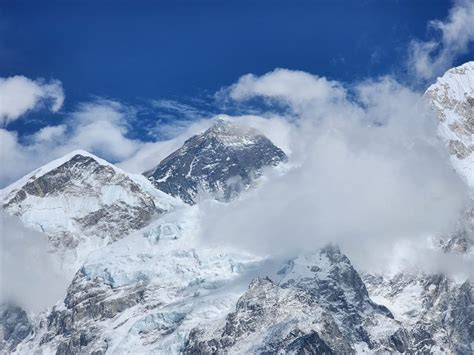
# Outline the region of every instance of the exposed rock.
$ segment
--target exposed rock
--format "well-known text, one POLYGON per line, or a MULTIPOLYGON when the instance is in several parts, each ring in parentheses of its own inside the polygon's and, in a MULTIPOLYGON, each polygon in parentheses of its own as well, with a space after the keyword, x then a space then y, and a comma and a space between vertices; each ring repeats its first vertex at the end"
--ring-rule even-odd
POLYGON ((373 351, 396 351, 400 349, 408 349, 410 345, 406 332, 385 307, 377 305, 371 301, 363 282, 346 257, 336 247, 328 247, 319 252, 302 256, 292 261, 283 278, 278 283, 266 278, 257 278, 250 285, 249 289, 237 302, 235 311, 227 315, 224 325, 215 327, 204 324, 191 332, 185 347, 184 353, 272 353, 283 352, 306 353, 353 353, 356 349, 363 348, 373 351), (379 326, 384 330, 378 331, 379 326))
POLYGON ((228 201, 247 188, 253 179, 261 175, 263 166, 275 166, 287 160, 285 153, 277 147, 267 138, 254 129, 241 126, 224 119, 219 119, 213 126, 203 133, 192 137, 186 141, 182 147, 167 157, 155 168, 144 173, 157 188, 173 196, 181 198, 186 203, 193 204, 197 202, 201 195, 210 195, 220 200, 228 201))
POLYGON ((31 325, 26 312, 20 307, 10 304, 2 304, 0 307, 0 350, 7 352, 14 351, 17 345, 31 335, 32 335, 33 329, 32 325, 31 325))

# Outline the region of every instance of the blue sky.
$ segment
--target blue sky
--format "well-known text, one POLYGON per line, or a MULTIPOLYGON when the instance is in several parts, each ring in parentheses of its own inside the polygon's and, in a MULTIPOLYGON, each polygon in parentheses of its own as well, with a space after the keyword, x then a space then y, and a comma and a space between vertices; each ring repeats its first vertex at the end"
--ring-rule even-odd
POLYGON ((43 1, 39 2, 5 1, 1 3, 1 45, 0 70, 3 76, 21 74, 31 77, 57 78, 61 80, 70 98, 66 107, 95 95, 132 100, 151 97, 170 97, 195 96, 230 84, 245 73, 262 74, 277 67, 297 69, 346 81, 396 70, 406 53, 406 46, 411 38, 423 38, 426 34, 426 25, 429 20, 446 17, 451 1, 393 1, 258 1, 235 1, 140 2, 128 1, 43 1))
POLYGON ((163 98, 181 100, 212 94, 221 87, 229 85, 245 73, 262 74, 278 67, 297 69, 343 81, 349 81, 400 70, 408 42, 413 38, 424 38, 427 32, 426 25, 429 20, 446 17, 451 1, 394 1, 266 1, 238 1, 118 1, 5 1, 1 2, 0 73, 3 77, 19 74, 32 78, 56 78, 62 81, 67 97, 64 108, 71 109, 79 102, 88 100, 95 95, 136 104, 147 98, 163 98))
MULTIPOLYGON (((0 79, 21 75, 33 80, 60 80, 65 96, 61 109, 53 113, 40 105, 3 125, 3 129, 14 133, 20 143, 43 127, 63 124, 89 102, 111 100, 124 106, 120 109, 127 114, 127 137, 146 142, 169 137, 159 128, 162 123, 168 126, 186 116, 186 120, 225 111, 215 100, 214 95, 219 89, 230 85, 247 73, 261 75, 277 68, 299 70, 347 83, 388 74, 394 75, 399 81, 423 87, 423 83, 415 82, 407 71, 407 49, 412 40, 428 41, 438 35, 428 24, 430 20, 444 20, 455 3, 451 1, 390 0, 340 1, 48 1, 0 1, 0 79)), ((452 64, 456 65, 473 57, 472 44, 468 51, 457 55, 452 64)))

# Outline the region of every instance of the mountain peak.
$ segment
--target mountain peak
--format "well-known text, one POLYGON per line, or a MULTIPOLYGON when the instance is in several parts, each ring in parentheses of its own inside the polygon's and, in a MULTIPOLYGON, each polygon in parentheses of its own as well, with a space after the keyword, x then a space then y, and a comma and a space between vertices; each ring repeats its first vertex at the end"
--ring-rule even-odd
POLYGON ((258 135, 259 133, 258 131, 252 128, 245 125, 240 124, 228 118, 224 117, 219 117, 215 122, 208 130, 204 132, 204 135, 232 136, 241 136, 250 134, 253 135, 258 135))
POLYGON ((66 268, 76 268, 91 250, 124 237, 131 232, 144 226, 153 218, 162 214, 179 202, 154 188, 147 179, 140 175, 129 174, 117 168, 112 164, 83 150, 76 150, 37 169, 1 191, 0 201, 4 210, 9 214, 18 216, 27 225, 48 235, 53 250, 67 260, 66 268))
POLYGON ((187 203, 192 204, 196 203, 202 194, 212 195, 219 200, 228 200, 236 196, 240 191, 249 187, 253 178, 261 175, 263 166, 275 166, 287 160, 285 153, 262 134, 254 129, 221 117, 208 129, 204 132, 188 139, 183 146, 164 159, 157 167, 144 173, 157 188, 173 196, 179 197, 187 203))
POLYGON ((192 140, 199 141, 209 141, 214 140, 227 146, 237 148, 251 144, 257 139, 263 135, 255 129, 225 117, 221 117, 216 120, 214 124, 201 134, 191 137, 187 142, 192 140))

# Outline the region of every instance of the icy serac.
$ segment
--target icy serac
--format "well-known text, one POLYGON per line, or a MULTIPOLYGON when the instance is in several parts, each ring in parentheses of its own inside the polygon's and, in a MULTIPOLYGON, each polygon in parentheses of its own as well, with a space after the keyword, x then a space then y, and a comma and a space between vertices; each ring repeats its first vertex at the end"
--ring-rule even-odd
POLYGON ((143 176, 130 174, 99 158, 85 151, 75 151, 36 170, 9 186, 0 191, 2 207, 7 213, 18 216, 27 226, 47 234, 50 241, 52 250, 60 256, 64 263, 64 267, 74 271, 82 264, 89 253, 99 247, 124 237, 133 231, 142 228, 152 220, 181 203, 173 198, 155 189, 143 176))
POLYGON ((472 188, 474 185, 474 62, 469 62, 457 67, 453 68, 449 70, 432 85, 427 90, 426 95, 430 100, 439 120, 438 130, 441 138, 446 142, 452 155, 452 161, 454 166, 459 173, 467 182, 472 188))
POLYGON ((286 154, 266 137, 254 129, 232 122, 228 119, 221 118, 217 120, 215 124, 203 133, 192 137, 185 142, 183 146, 159 163, 157 167, 144 173, 157 188, 190 204, 195 204, 203 196, 211 196, 224 201, 230 200, 248 187, 253 179, 261 175, 264 166, 275 166, 287 160, 286 154))

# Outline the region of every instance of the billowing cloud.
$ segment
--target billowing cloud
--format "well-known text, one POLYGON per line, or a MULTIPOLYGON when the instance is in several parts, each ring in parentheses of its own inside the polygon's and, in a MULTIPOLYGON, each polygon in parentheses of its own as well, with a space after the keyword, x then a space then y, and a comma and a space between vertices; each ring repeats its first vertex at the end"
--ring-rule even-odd
POLYGON ((335 100, 343 99, 345 96, 345 90, 338 82, 328 80, 323 77, 318 77, 302 71, 293 71, 285 69, 275 69, 275 70, 260 77, 249 74, 245 75, 239 79, 237 83, 230 87, 229 93, 231 98, 235 100, 243 100, 258 96, 267 98, 271 98, 287 102, 295 109, 302 104, 306 104, 310 102, 316 103, 320 101, 335 100))
POLYGON ((456 57, 467 52, 470 44, 474 41, 474 2, 471 0, 457 0, 449 13, 448 17, 443 21, 436 20, 429 23, 429 27, 435 30, 436 36, 431 39, 426 41, 416 40, 412 41, 409 50, 409 64, 410 68, 416 76, 422 80, 430 80, 441 74, 446 70, 451 67, 456 57))
POLYGON ((42 106, 48 107, 53 112, 57 112, 62 106, 65 98, 61 82, 57 80, 52 80, 48 82, 41 79, 35 81, 23 76, 13 76, 6 78, 0 78, 0 124, 3 126, 17 119, 27 112, 42 106))
POLYGON ((389 263, 390 251, 402 241, 409 240, 426 246, 426 239, 452 232, 466 204, 468 195, 466 187, 450 166, 446 148, 436 137, 435 119, 422 95, 403 86, 390 77, 362 82, 347 88, 342 84, 299 72, 277 70, 260 77, 246 76, 231 87, 230 95, 239 100, 246 100, 262 95, 283 105, 288 105, 295 118, 290 123, 291 169, 284 174, 267 171, 267 178, 255 189, 230 205, 211 203, 202 207, 203 228, 200 235, 206 242, 223 243, 261 253, 291 255, 330 243, 337 243, 360 265, 389 263), (282 89, 289 82, 293 84, 292 90, 282 89), (387 259, 380 263, 381 254, 387 259))
POLYGON ((72 113, 69 121, 70 129, 67 141, 61 149, 62 151, 66 153, 74 149, 84 149, 95 153, 105 158, 113 161, 122 160, 133 154, 137 150, 140 145, 140 141, 126 138, 129 130, 128 121, 129 115, 133 115, 133 110, 130 110, 125 106, 115 101, 105 100, 100 100, 92 103, 87 103, 80 105, 77 111, 72 113))
POLYGON ((53 304, 62 297, 70 280, 71 275, 63 275, 57 272, 59 268, 59 261, 49 251, 49 244, 45 235, 36 231, 26 228, 17 217, 7 215, 4 211, 0 209, 0 224, 1 228, 0 239, 0 302, 12 301, 29 311, 38 312, 53 304))
POLYGON ((46 126, 29 136, 25 137, 20 141, 16 132, 0 129, 1 146, 0 153, 0 159, 4 166, 0 171, 0 185, 4 186, 9 183, 49 161, 77 149, 84 149, 111 161, 121 161, 133 155, 142 145, 141 141, 128 138, 129 127, 127 122, 133 111, 118 102, 100 99, 93 102, 80 104, 76 110, 66 115, 64 123, 54 126, 46 126))

